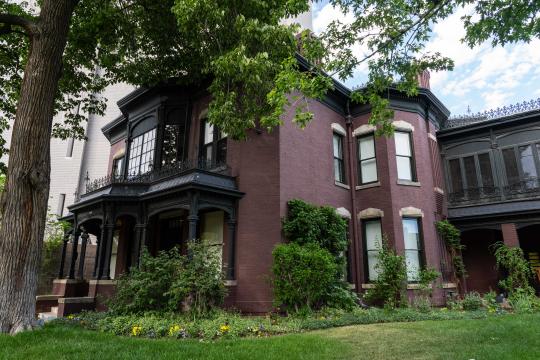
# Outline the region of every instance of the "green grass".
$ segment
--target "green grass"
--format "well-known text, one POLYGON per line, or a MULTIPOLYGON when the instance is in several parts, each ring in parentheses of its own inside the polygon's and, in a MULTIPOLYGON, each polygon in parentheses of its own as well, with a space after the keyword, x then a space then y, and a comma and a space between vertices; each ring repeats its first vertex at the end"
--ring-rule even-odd
POLYGON ((41 330, 20 334, 14 337, 0 335, 0 359, 171 359, 466 359, 540 359, 540 314, 530 315, 509 315, 478 320, 425 321, 409 323, 394 323, 352 326, 322 330, 307 333, 261 338, 199 342, 195 340, 143 339, 122 337, 59 325, 47 326, 41 330))

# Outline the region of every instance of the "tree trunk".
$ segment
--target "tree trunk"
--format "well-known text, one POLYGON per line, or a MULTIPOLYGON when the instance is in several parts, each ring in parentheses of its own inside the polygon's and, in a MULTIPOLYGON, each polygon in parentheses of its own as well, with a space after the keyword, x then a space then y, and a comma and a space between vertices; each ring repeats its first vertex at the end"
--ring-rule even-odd
POLYGON ((15 333, 32 328, 35 322, 35 298, 43 241, 50 181, 50 141, 53 116, 54 102, 62 67, 62 58, 67 39, 70 19, 76 4, 76 0, 45 0, 42 4, 40 16, 35 24, 35 32, 29 33, 31 44, 13 129, 5 191, 2 201, 2 223, 0 229, 0 333, 15 333))

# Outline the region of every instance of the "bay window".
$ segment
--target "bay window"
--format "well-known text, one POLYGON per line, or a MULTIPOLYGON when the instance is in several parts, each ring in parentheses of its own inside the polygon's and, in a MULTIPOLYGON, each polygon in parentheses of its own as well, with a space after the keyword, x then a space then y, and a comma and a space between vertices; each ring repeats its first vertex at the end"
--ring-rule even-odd
POLYGON ((214 125, 206 119, 201 122, 201 159, 210 164, 220 164, 226 162, 227 144, 227 136, 214 125))
POLYGON ((135 176, 147 173, 152 170, 153 165, 156 135, 156 130, 155 128, 133 138, 131 141, 129 152, 129 157, 128 176, 135 176))
POLYGON ((377 167, 375 149, 375 143, 374 134, 368 134, 370 135, 359 137, 358 140, 359 176, 359 184, 366 184, 378 181, 377 167))
POLYGON ((394 135, 396 151, 397 174, 399 180, 415 181, 414 160, 412 147, 411 134, 410 132, 395 131, 394 135))
POLYGON ((333 145, 334 167, 334 171, 335 181, 344 184, 346 183, 345 176, 344 158, 343 143, 343 136, 337 133, 333 133, 333 145))
POLYGON ((378 270, 377 266, 379 259, 379 254, 382 244, 382 237, 381 218, 376 218, 378 219, 362 220, 363 228, 364 250, 367 268, 367 275, 368 281, 375 281, 378 277, 378 270))
POLYGON ((419 280, 419 276, 422 265, 422 258, 421 254, 422 250, 420 228, 420 222, 419 218, 403 218, 402 220, 404 240, 405 250, 405 254, 407 277, 408 281, 414 282, 419 280))

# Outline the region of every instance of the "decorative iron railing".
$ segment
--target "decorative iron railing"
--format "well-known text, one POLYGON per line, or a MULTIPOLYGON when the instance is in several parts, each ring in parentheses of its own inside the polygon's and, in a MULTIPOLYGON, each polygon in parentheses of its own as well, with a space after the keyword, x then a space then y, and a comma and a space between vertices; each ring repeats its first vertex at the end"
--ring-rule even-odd
POLYGON ((473 123, 500 118, 536 110, 540 110, 540 98, 537 99, 523 102, 498 108, 472 114, 461 115, 449 118, 445 126, 447 128, 453 128, 473 123))
POLYGON ((509 200, 523 198, 540 197, 540 178, 531 178, 500 187, 492 186, 466 189, 459 192, 449 193, 448 198, 450 206, 455 206, 473 204, 495 202, 505 200, 509 200))
POLYGON ((86 181, 85 192, 83 195, 90 193, 114 184, 147 184, 184 173, 193 170, 200 170, 229 175, 230 169, 225 162, 217 162, 200 159, 201 160, 191 160, 181 161, 166 165, 154 170, 141 174, 128 174, 127 176, 116 174, 112 174, 91 181, 87 176, 86 181))

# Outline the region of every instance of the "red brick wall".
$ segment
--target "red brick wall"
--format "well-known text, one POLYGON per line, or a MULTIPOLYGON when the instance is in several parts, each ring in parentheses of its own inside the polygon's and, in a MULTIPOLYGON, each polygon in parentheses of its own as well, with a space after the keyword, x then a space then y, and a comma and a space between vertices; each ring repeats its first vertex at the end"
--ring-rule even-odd
POLYGON ((512 247, 518 247, 520 246, 519 241, 518 234, 514 223, 504 223, 506 224, 501 224, 501 228, 502 232, 503 240, 506 245, 512 247))

